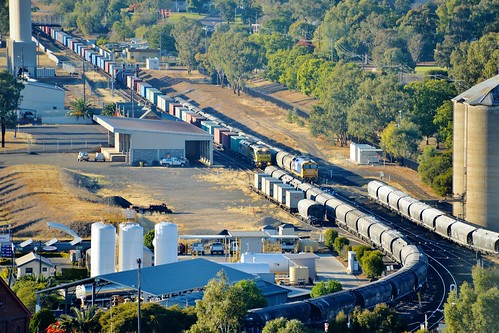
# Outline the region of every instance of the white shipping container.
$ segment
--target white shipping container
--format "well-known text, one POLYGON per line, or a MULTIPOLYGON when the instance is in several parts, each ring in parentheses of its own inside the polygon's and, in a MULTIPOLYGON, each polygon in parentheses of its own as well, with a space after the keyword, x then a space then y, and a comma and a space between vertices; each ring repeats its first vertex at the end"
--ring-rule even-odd
POLYGON ((298 205, 298 202, 303 199, 304 199, 304 192, 296 190, 292 190, 294 191, 286 191, 286 199, 285 203, 286 207, 290 208, 291 209, 297 209, 298 205))
POLYGON ((55 69, 53 68, 36 68, 36 76, 37 78, 46 77, 55 77, 55 69))
POLYGON ((274 199, 278 201, 279 203, 286 204, 286 191, 293 190, 294 190, 294 187, 288 184, 283 184, 285 183, 281 184, 275 184, 274 191, 274 199))
POLYGON ((274 184, 281 184, 283 183, 279 180, 274 178, 265 178, 262 183, 262 186, 264 186, 263 192, 268 196, 271 197, 273 197, 274 184))
POLYGON ((263 178, 267 178, 271 177, 271 176, 265 173, 255 173, 254 176, 254 187, 258 190, 262 191, 262 180, 263 178))

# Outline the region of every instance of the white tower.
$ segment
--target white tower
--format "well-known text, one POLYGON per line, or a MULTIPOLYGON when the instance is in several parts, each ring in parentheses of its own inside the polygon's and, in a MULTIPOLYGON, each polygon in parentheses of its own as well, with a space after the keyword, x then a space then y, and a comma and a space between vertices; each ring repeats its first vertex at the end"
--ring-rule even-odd
POLYGON ((36 44, 32 41, 31 14, 31 0, 9 0, 10 36, 7 42, 7 66, 10 73, 16 75, 19 73, 20 69, 25 68, 29 73, 31 77, 36 77, 36 44))

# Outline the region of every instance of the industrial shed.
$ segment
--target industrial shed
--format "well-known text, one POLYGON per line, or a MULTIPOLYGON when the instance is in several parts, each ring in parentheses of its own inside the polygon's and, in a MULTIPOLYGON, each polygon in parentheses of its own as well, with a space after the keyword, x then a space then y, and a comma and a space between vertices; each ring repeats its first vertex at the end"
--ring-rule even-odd
POLYGON ((207 165, 212 165, 213 161, 213 136, 206 132, 190 124, 180 121, 136 119, 116 117, 94 116, 94 120, 108 130, 108 144, 114 149, 103 149, 103 152, 110 161, 117 160, 117 157, 124 157, 125 161, 132 165, 137 165, 141 162, 147 165, 159 165, 159 160, 168 156, 173 157, 185 157, 191 161, 200 161, 207 165))

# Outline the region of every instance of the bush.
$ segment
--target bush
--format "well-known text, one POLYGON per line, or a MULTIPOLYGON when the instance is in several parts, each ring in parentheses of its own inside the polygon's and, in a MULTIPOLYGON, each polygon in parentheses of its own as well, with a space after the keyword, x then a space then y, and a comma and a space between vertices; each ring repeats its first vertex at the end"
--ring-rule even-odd
POLYGON ((334 241, 334 248, 338 254, 338 255, 342 255, 342 254, 344 247, 350 244, 348 239, 345 237, 337 237, 334 241))
POLYGON ((47 329, 48 326, 55 322, 55 317, 53 313, 49 309, 43 308, 41 310, 34 314, 30 321, 29 325, 29 329, 30 333, 43 332, 47 329))
POLYGON ((329 280, 325 283, 322 281, 316 284, 312 289, 310 295, 313 298, 322 296, 337 292, 342 290, 342 286, 340 282, 336 280, 329 280))
POLYGON ((62 268, 61 271, 61 279, 64 280, 80 280, 88 277, 88 270, 84 268, 62 268))
POLYGON ((327 229, 325 233, 325 246, 327 247, 331 250, 334 248, 334 244, 335 240, 338 236, 338 231, 337 231, 333 229, 327 229))
POLYGON ((383 272, 385 268, 383 260, 383 254, 379 251, 370 251, 365 253, 360 262, 363 271, 370 279, 380 277, 383 272))
POLYGON ((356 260, 360 263, 362 259, 362 258, 367 252, 372 251, 373 251, 373 247, 372 249, 371 247, 366 245, 361 244, 352 248, 356 255, 356 260))

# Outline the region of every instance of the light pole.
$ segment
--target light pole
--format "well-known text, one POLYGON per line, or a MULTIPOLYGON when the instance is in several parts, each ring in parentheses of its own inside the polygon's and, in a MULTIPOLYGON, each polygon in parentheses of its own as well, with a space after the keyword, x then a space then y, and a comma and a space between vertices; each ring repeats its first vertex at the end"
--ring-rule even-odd
POLYGON ((141 259, 139 258, 137 259, 138 269, 138 331, 136 332, 141 333, 141 259))

